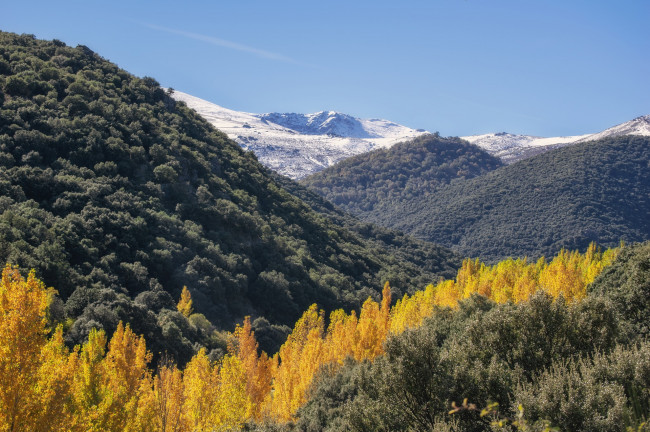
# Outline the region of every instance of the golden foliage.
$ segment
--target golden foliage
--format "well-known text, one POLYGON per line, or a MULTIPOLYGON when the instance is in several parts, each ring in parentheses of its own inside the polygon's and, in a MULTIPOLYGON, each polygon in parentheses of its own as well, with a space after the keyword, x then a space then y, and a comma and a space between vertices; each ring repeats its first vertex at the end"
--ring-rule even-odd
POLYGON ((250 317, 246 316, 242 326, 237 325, 233 337, 233 342, 229 347, 230 354, 236 356, 239 360, 245 372, 246 382, 246 390, 252 404, 253 413, 253 417, 259 421, 262 417, 262 408, 265 401, 269 396, 272 384, 272 373, 275 368, 273 359, 268 358, 267 354, 263 352, 258 356, 258 344, 255 338, 250 321, 250 317))
POLYGON ((586 296, 586 288, 604 268, 615 259, 619 249, 609 249, 604 252, 598 251, 595 245, 591 244, 585 254, 563 250, 549 263, 543 257, 533 264, 524 259, 508 259, 489 267, 478 260, 465 259, 455 281, 444 281, 435 286, 430 285, 422 292, 417 292, 411 297, 405 295, 391 310, 391 332, 398 333, 408 328, 417 326, 431 313, 433 306, 455 307, 459 301, 477 293, 489 298, 498 303, 510 302, 517 303, 526 300, 538 290, 542 290, 557 298, 561 296, 568 301, 580 300, 586 296))
POLYGON ((218 379, 204 349, 201 349, 186 366, 183 378, 184 400, 183 411, 190 430, 209 430, 210 425, 215 422, 214 415, 212 411, 213 407, 219 403, 215 389, 218 383, 218 379))
POLYGON ((154 380, 153 393, 155 405, 154 423, 157 431, 166 432, 179 432, 186 429, 183 416, 184 392, 182 373, 174 364, 168 364, 159 368, 154 380))
MULTIPOLYGON (((3 269, 0 284, 0 431, 28 431, 33 429, 33 425, 42 421, 42 414, 39 408, 42 392, 39 386, 39 372, 44 360, 55 361, 54 355, 46 356, 56 349, 50 346, 46 350, 46 311, 48 304, 48 293, 43 284, 35 278, 35 274, 32 270, 25 281, 17 268, 8 265, 3 269)), ((43 396, 47 399, 51 398, 49 394, 43 396)))
POLYGON ((184 285, 181 293, 181 297, 177 305, 177 310, 187 318, 192 314, 193 310, 193 304, 190 292, 185 285, 184 285))
POLYGON ((273 397, 268 402, 267 410, 272 417, 284 421, 292 419, 295 412, 306 400, 306 392, 316 371, 322 363, 320 358, 323 352, 324 313, 313 304, 296 323, 292 332, 280 349, 276 356, 279 357, 279 365, 275 371, 272 391, 273 397))

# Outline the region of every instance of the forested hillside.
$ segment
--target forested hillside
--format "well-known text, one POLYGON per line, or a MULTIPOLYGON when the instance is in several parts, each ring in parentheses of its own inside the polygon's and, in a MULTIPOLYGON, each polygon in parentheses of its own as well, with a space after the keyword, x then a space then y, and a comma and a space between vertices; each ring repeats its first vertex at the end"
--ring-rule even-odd
MULTIPOLYGON (((430 172, 450 173, 454 163, 463 165, 477 157, 479 162, 469 176, 449 181, 450 177, 440 185, 415 189, 409 187, 409 183, 427 182, 431 179, 424 171, 406 169, 413 177, 399 175, 402 169, 421 159, 421 148, 407 143, 396 149, 395 158, 389 150, 384 153, 371 153, 344 162, 308 178, 303 182, 318 192, 357 214, 360 219, 400 230, 424 240, 437 242, 453 248, 463 255, 495 260, 510 257, 537 257, 555 255, 562 247, 584 250, 591 241, 610 247, 622 241, 642 241, 650 238, 650 138, 637 136, 624 136, 579 144, 559 149, 498 169, 476 150, 471 157, 467 152, 475 147, 466 146, 457 159, 433 160, 434 168, 429 168, 430 172), (364 179, 368 190, 355 189, 351 184, 364 179), (377 184, 375 178, 385 179, 377 184), (408 158, 412 152, 413 162, 408 158)), ((448 149, 453 143, 445 143, 448 149)))
POLYGON ((121 319, 153 343, 153 350, 188 359, 198 345, 215 347, 211 324, 230 329, 246 315, 268 319, 256 321, 260 334, 276 335, 283 330, 273 325, 292 325, 304 309, 315 302, 329 309, 358 307, 368 295, 376 296, 387 279, 406 292, 410 283, 451 275, 460 264, 460 258, 446 249, 403 240, 413 249, 412 256, 427 254, 427 268, 408 260, 411 253, 394 254, 361 233, 342 228, 283 189, 255 159, 181 103, 177 103, 151 78, 136 78, 83 46, 72 48, 58 41, 42 42, 31 36, 0 33, 0 261, 36 269, 36 275, 49 286, 55 286, 64 303, 52 308, 60 319, 69 318, 66 336, 72 343, 84 341, 93 327, 114 331, 121 319), (184 285, 190 290, 197 315, 190 324, 175 307, 184 285))
POLYGON ((397 144, 387 149, 379 149, 343 160, 335 165, 301 180, 302 184, 311 188, 335 204, 367 221, 378 221, 385 222, 386 218, 382 213, 392 206, 398 206, 389 211, 399 213, 399 202, 406 200, 416 200, 432 194, 441 187, 457 179, 465 179, 481 175, 504 165, 500 160, 477 147, 457 138, 443 138, 437 135, 423 135, 410 141, 397 144))
POLYGON ((650 239, 650 177, 647 170, 650 165, 650 137, 624 136, 592 142, 586 142, 555 150, 502 168, 477 178, 453 184, 431 196, 416 200, 406 199, 397 204, 383 206, 385 218, 381 223, 398 228, 419 238, 436 241, 453 247, 465 256, 479 256, 485 259, 498 259, 509 256, 525 256, 534 257, 554 255, 563 247, 584 250, 591 241, 606 246, 616 246, 620 241, 631 242, 650 239), (391 212, 390 208, 402 210, 391 212))

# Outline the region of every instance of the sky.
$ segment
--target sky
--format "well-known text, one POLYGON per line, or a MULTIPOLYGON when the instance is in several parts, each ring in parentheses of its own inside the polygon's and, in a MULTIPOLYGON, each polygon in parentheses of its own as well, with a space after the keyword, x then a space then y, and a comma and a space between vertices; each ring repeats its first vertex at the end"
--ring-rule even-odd
POLYGON ((0 30, 34 35, 43 39, 58 39, 71 46, 84 45, 133 74, 154 77, 162 86, 176 89, 231 109, 255 113, 338 111, 362 118, 381 118, 448 136, 458 136, 502 131, 541 136, 590 134, 650 112, 650 0, 407 0, 395 1, 373 0, 284 1, 254 0, 170 1, 162 0, 4 1, 0 9, 0 30))

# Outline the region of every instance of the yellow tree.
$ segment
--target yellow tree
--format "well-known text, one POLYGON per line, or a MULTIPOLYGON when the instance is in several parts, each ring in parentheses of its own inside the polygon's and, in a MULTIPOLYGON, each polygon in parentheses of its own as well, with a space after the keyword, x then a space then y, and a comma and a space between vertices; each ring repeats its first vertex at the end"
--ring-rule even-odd
POLYGON ((229 351, 231 355, 236 355, 240 362, 245 372, 246 382, 246 388, 250 399, 253 405, 253 417, 259 420, 261 417, 263 402, 269 396, 271 388, 273 364, 264 351, 258 356, 258 344, 255 338, 250 321, 250 317, 246 316, 242 326, 237 325, 233 337, 233 342, 229 347, 229 351))
POLYGON ((48 304, 48 293, 43 283, 36 279, 34 271, 30 272, 26 280, 21 275, 18 268, 7 265, 3 270, 0 282, 0 431, 31 431, 36 419, 39 400, 37 392, 38 372, 41 362, 41 352, 47 342, 46 336, 46 311, 48 304))
POLYGON ((274 375, 273 392, 273 397, 270 401, 269 412, 273 417, 282 421, 288 421, 292 419, 296 411, 306 400, 305 393, 312 380, 314 371, 320 367, 322 360, 322 340, 324 328, 323 312, 318 310, 317 305, 313 304, 296 323, 292 332, 280 349, 278 354, 280 361, 274 375), (304 360, 309 357, 309 361, 304 360))
POLYGON ((77 369, 73 382, 74 416, 71 429, 77 431, 100 431, 105 429, 104 424, 106 406, 110 404, 109 390, 104 384, 105 368, 104 359, 107 340, 104 331, 93 329, 89 333, 88 340, 81 349, 77 369))
POLYGON ((38 416, 32 426, 32 430, 39 431, 55 431, 66 430, 73 421, 74 408, 72 392, 74 377, 77 372, 78 360, 78 350, 70 353, 64 343, 62 327, 58 326, 53 335, 42 350, 40 365, 37 375, 38 416))
POLYGON ((383 342, 385 341, 389 328, 390 308, 391 296, 390 287, 387 281, 383 289, 381 306, 369 298, 363 305, 360 314, 357 327, 358 336, 354 350, 354 355, 356 360, 373 359, 383 353, 383 342))
POLYGON ((142 393, 147 395, 147 402, 141 401, 142 411, 149 411, 149 414, 144 415, 140 414, 138 420, 138 429, 145 431, 153 429, 162 432, 179 432, 188 430, 182 411, 185 398, 184 396, 183 379, 181 371, 174 364, 168 363, 161 366, 153 379, 153 390, 151 387, 142 389, 142 393), (141 420, 147 420, 151 417, 151 423, 147 424, 141 420))
POLYGON ((391 310, 390 319, 390 333, 398 334, 409 328, 413 328, 419 326, 423 320, 431 314, 436 301, 437 292, 436 287, 432 285, 428 285, 425 290, 415 292, 411 298, 406 293, 403 298, 397 301, 391 310))
POLYGON ((106 352, 106 337, 104 331, 91 330, 88 340, 81 349, 78 371, 75 376, 73 393, 75 402, 76 414, 72 428, 81 431, 120 431, 127 430, 137 424, 138 406, 140 398, 152 381, 148 367, 151 355, 146 349, 144 338, 136 336, 127 324, 126 328, 120 322, 109 343, 106 352))
POLYGON ((105 382, 112 395, 112 399, 107 411, 108 420, 106 424, 107 430, 122 431, 128 423, 133 423, 137 410, 142 384, 150 379, 150 373, 148 366, 152 356, 146 349, 146 344, 143 336, 138 336, 133 333, 128 324, 125 328, 120 322, 109 343, 109 348, 105 360, 105 382))
POLYGON ((325 356, 326 362, 337 362, 342 365, 346 357, 354 355, 354 348, 357 343, 357 327, 358 321, 354 310, 348 315, 341 309, 333 311, 330 315, 330 321, 325 338, 324 345, 325 356))
POLYGON ((183 376, 183 384, 184 398, 183 413, 191 431, 197 431, 210 430, 211 425, 216 422, 216 416, 214 411, 218 403, 218 371, 216 374, 214 369, 206 354, 205 348, 202 348, 192 359, 186 366, 183 376))
POLYGON ((241 430, 241 426, 252 417, 253 407, 252 403, 247 391, 247 378, 243 367, 240 361, 236 356, 227 355, 222 359, 218 373, 218 394, 217 398, 218 402, 215 408, 215 420, 210 430, 217 430, 230 431, 241 430))
POLYGON ((193 311, 193 304, 190 292, 184 285, 181 293, 181 297, 177 305, 177 310, 182 313, 185 317, 189 317, 193 311))

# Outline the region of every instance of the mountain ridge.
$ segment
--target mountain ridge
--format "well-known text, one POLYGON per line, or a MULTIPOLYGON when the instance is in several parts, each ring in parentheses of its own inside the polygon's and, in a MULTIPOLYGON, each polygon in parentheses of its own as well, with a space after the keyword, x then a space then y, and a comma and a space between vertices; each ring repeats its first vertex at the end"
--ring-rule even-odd
POLYGON ((189 107, 195 110, 216 128, 222 131, 248 151, 253 151, 262 163, 275 171, 294 179, 299 179, 329 166, 345 158, 377 148, 389 147, 396 143, 428 133, 427 131, 412 129, 387 120, 375 119, 359 119, 349 115, 332 111, 321 111, 313 114, 277 113, 255 114, 231 110, 188 94, 175 90, 172 96, 177 100, 185 102, 189 107))
MULTIPOLYGON (((361 119, 335 111, 321 111, 310 114, 288 113, 274 113, 256 114, 231 110, 183 92, 175 91, 173 97, 186 103, 218 129, 223 131, 246 150, 253 151, 261 162, 273 170, 296 180, 306 177, 345 159, 380 148, 389 148, 398 143, 406 141, 431 132, 422 129, 412 129, 387 120, 375 119, 361 119)), ((460 136, 465 140, 480 147, 508 164, 540 154, 559 147, 612 136, 630 134, 646 136, 650 135, 650 115, 644 115, 596 133, 571 136, 543 137, 502 132, 460 136)))
POLYGON ((506 132, 475 135, 460 137, 484 149, 490 153, 500 158, 506 163, 512 163, 556 148, 588 141, 595 141, 603 138, 628 135, 650 136, 650 115, 644 115, 606 129, 600 132, 573 136, 541 137, 526 135, 511 134, 506 132))
POLYGON ((511 164, 495 163, 485 156, 494 157, 478 147, 459 139, 438 138, 446 147, 425 143, 426 137, 396 145, 389 151, 382 149, 348 159, 300 181, 304 184, 364 221, 400 230, 417 238, 443 244, 466 256, 476 256, 486 260, 499 260, 510 256, 535 258, 554 255, 562 248, 584 250, 592 241, 607 246, 616 246, 622 239, 626 242, 650 240, 650 182, 647 171, 650 161, 650 136, 623 135, 561 147, 511 164), (427 185, 413 188, 409 185, 427 185))

